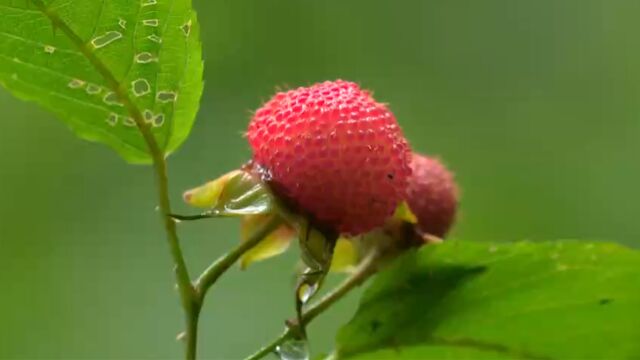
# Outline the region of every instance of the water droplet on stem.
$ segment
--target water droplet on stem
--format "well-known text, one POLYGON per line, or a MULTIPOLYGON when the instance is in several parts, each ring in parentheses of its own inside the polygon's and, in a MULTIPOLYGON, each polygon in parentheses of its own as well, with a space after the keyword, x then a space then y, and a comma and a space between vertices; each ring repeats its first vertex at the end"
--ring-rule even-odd
POLYGON ((307 360, 310 358, 308 342, 306 340, 296 339, 291 339, 276 348, 276 352, 281 360, 307 360))

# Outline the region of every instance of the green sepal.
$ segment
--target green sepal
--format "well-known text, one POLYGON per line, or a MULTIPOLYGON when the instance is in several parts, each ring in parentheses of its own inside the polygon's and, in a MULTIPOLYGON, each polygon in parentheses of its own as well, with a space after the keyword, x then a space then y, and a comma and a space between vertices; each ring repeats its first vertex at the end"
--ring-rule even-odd
POLYGON ((407 202, 403 201, 398 205, 392 218, 395 220, 399 220, 413 224, 417 224, 418 220, 416 216, 410 208, 407 202))
MULTIPOLYGON (((284 224, 265 237, 259 244, 245 253, 240 260, 240 266, 243 270, 253 263, 277 256, 285 252, 289 247, 291 243, 296 237, 296 231, 289 226, 284 224)), ((273 219, 274 215, 250 215, 242 217, 241 232, 241 238, 243 242, 247 241, 253 235, 256 230, 273 219)))
POLYGON ((209 217, 238 216, 268 214, 279 211, 276 200, 270 191, 267 185, 261 181, 258 177, 248 172, 240 170, 236 170, 201 186, 187 191, 184 195, 184 201, 195 207, 210 208, 206 213, 209 217))
POLYGON ((354 270, 360 259, 360 251, 355 243, 357 239, 351 239, 343 237, 340 237, 336 243, 334 250, 330 268, 330 272, 335 273, 349 273, 354 270))

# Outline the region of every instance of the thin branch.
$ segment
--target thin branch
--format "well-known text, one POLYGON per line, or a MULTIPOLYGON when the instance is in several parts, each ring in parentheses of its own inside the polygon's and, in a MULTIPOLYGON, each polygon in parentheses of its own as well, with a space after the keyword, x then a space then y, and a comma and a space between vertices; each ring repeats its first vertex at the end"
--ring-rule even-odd
POLYGON ((302 314, 302 324, 289 326, 281 335, 252 355, 244 360, 258 360, 274 352, 277 348, 288 340, 294 337, 297 332, 297 328, 301 325, 305 325, 309 323, 356 287, 360 285, 376 272, 379 255, 378 250, 372 250, 361 262, 353 273, 340 284, 316 303, 309 307, 309 309, 302 314))
POLYGON ((198 301, 202 302, 209 288, 217 281, 219 277, 231 267, 240 257, 260 243, 267 236, 283 224, 283 220, 279 216, 275 216, 255 231, 249 239, 240 243, 235 249, 219 258, 205 270, 195 283, 195 288, 198 301))
POLYGON ((133 102, 110 70, 75 32, 52 10, 41 0, 31 0, 35 5, 52 23, 53 27, 62 31, 102 76, 118 98, 124 105, 136 124, 146 143, 153 161, 157 187, 157 194, 159 202, 159 206, 175 268, 177 282, 180 292, 182 305, 185 313, 187 327, 186 334, 186 359, 195 359, 196 355, 197 331, 197 322, 199 311, 199 306, 195 301, 195 294, 179 242, 175 221, 168 216, 172 213, 169 197, 167 169, 164 153, 158 145, 150 129, 149 124, 145 123, 144 119, 140 110, 133 102))
POLYGON ((274 353, 279 346, 284 343, 292 336, 293 332, 290 327, 286 331, 277 338, 275 339, 269 344, 265 346, 255 353, 245 359, 246 360, 258 360, 264 358, 270 354, 274 353))
POLYGON ((214 218, 213 214, 207 213, 202 213, 204 214, 190 215, 170 214, 169 215, 172 219, 180 221, 194 221, 198 220, 214 218))

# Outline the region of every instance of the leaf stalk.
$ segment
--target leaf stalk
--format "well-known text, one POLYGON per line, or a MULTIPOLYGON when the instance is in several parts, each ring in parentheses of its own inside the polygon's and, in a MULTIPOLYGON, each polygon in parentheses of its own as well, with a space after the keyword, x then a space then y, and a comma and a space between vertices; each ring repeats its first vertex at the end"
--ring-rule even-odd
POLYGON ((312 305, 305 311, 301 317, 302 324, 296 324, 290 321, 286 330, 279 336, 256 352, 244 360, 258 360, 276 351, 278 347, 299 333, 298 328, 307 324, 325 311, 355 288, 363 283, 376 272, 380 253, 377 249, 373 249, 360 263, 356 269, 341 283, 316 303, 312 305))

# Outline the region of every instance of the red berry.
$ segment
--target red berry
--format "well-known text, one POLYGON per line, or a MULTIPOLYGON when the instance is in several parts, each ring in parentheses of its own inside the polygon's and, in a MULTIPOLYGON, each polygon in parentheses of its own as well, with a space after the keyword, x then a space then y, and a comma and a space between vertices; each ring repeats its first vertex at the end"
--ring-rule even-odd
POLYGON ((414 153, 411 164, 413 173, 409 180, 408 193, 408 204, 418 219, 419 228, 425 233, 439 237, 444 237, 454 222, 458 201, 458 190, 452 173, 448 171, 442 163, 437 159, 414 153))
POLYGON ((319 225, 340 233, 355 235, 366 232, 382 225, 405 196, 408 179, 411 173, 410 164, 411 155, 409 147, 394 116, 385 105, 375 101, 367 91, 361 90, 356 83, 337 80, 317 84, 277 94, 256 112, 248 128, 248 139, 254 154, 254 161, 268 172, 274 190, 298 210, 310 217, 319 225))

